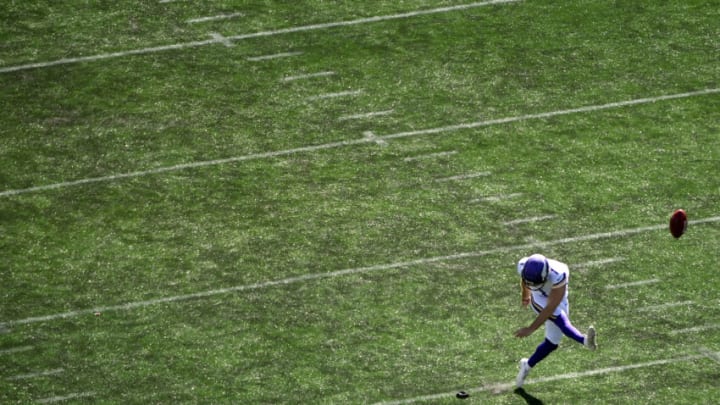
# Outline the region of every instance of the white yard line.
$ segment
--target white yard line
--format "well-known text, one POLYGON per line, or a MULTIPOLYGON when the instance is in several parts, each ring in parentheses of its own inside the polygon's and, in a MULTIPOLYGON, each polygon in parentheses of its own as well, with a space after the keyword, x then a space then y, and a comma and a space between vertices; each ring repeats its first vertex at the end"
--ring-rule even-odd
MULTIPOLYGON (((349 140, 283 150, 259 153, 221 159, 188 163, 120 174, 78 180, 12 190, 7 190, 0 192, 0 197, 5 197, 72 186, 117 180, 175 171, 268 158, 318 151, 362 144, 376 141, 364 138, 349 140)), ((543 113, 518 116, 478 122, 407 132, 396 133, 383 136, 376 136, 376 139, 386 140, 404 137, 418 136, 500 124, 504 123, 543 118, 576 113, 595 111, 633 105, 719 93, 720 88, 684 93, 632 100, 543 113)), ((476 199, 471 202, 490 201, 486 199, 476 199)))
POLYGON ((245 15, 239 12, 235 12, 237 13, 224 14, 212 16, 196 18, 186 20, 187 23, 190 24, 200 23, 221 20, 230 19, 240 17, 245 15))
POLYGON ((430 159, 441 157, 444 157, 454 155, 458 153, 457 151, 448 151, 444 152, 432 153, 428 154, 415 156, 411 157, 407 157, 403 159, 403 161, 408 162, 419 160, 430 159))
MULTIPOLYGON (((588 377, 605 374, 622 372, 635 369, 671 364, 696 360, 708 357, 706 353, 696 355, 689 355, 681 357, 657 360, 620 366, 610 367, 584 371, 530 379, 525 382, 525 385, 535 384, 588 377)), ((403 399, 375 403, 375 405, 398 405, 433 401, 448 400, 455 395, 455 391, 426 395, 403 399)), ((471 393, 489 392, 498 393, 508 391, 515 388, 515 383, 500 383, 496 384, 491 384, 466 390, 466 392, 471 393)), ((717 356, 717 353, 712 353, 717 356)))
POLYGON ((363 134, 364 138, 374 142, 377 144, 381 146, 388 146, 387 142, 381 139, 378 139, 376 135, 371 131, 364 131, 363 134))
POLYGON ((59 374, 64 372, 64 369, 60 368, 56 369, 48 370, 38 372, 18 375, 13 376, 5 378, 8 380, 24 380, 53 375, 59 374))
POLYGON ((0 74, 3 73, 50 67, 54 66, 88 62, 117 58, 136 55, 141 55, 167 51, 198 47, 221 43, 223 42, 216 39, 196 41, 154 47, 109 53, 89 56, 65 58, 47 62, 39 62, 13 66, 0 67, 0 74))
POLYGON ((660 304, 649 306, 638 308, 637 311, 642 312, 646 312, 682 306, 686 306, 693 305, 695 301, 684 301, 680 302, 675 302, 660 304))
MULTIPOLYGON (((344 27, 400 19, 405 19, 419 16, 452 12, 492 5, 517 2, 521 0, 495 0, 454 6, 415 11, 390 15, 378 16, 345 21, 316 24, 237 35, 228 38, 232 40, 241 40, 317 30, 339 27, 344 27)), ((89 56, 68 58, 45 62, 38 62, 0 68, 0 73, 4 73, 31 69, 35 69, 67 64, 96 61, 114 58, 153 53, 204 46, 219 43, 213 39, 208 41, 197 41, 152 47, 89 56)))
POLYGON ((705 325, 687 328, 673 330, 669 332, 672 335, 682 334, 689 333, 702 332, 707 330, 718 329, 720 328, 720 324, 707 324, 709 325, 705 325))
POLYGON ((515 225, 535 222, 552 219, 556 217, 555 215, 546 215, 544 216, 539 216, 527 218, 519 219, 508 221, 503 223, 503 225, 510 226, 515 225))
POLYGON ((718 352, 714 352, 705 347, 700 347, 699 346, 698 351, 706 357, 720 364, 720 353, 718 352))
POLYGON ((338 118, 339 121, 342 121, 358 119, 365 119, 370 118, 392 114, 395 111, 391 109, 391 110, 380 111, 372 112, 357 114, 345 115, 338 118))
POLYGON ((82 398, 86 398, 95 396, 95 392, 84 392, 80 393, 75 393, 62 396, 56 396, 37 400, 38 403, 42 404, 46 404, 60 402, 75 399, 82 398))
POLYGON ((460 124, 434 128, 397 133, 383 137, 389 139, 442 133, 477 128, 494 125, 524 121, 534 119, 542 119, 565 115, 589 112, 594 112, 603 110, 657 102, 662 101, 692 97, 696 96, 720 93, 720 88, 706 89, 697 91, 637 99, 582 107, 535 114, 530 114, 504 118, 460 124))
POLYGON ((324 71, 322 72, 296 75, 294 76, 288 76, 281 79, 281 82, 288 82, 307 79, 322 77, 326 77, 331 76, 337 74, 333 71, 324 71))
POLYGON ((482 172, 471 173, 460 175, 436 179, 435 181, 440 182, 445 182, 472 179, 479 177, 486 177, 491 175, 491 172, 486 171, 482 172))
POLYGON ((210 33, 211 38, 218 41, 218 42, 222 43, 227 47, 232 47, 234 46, 233 42, 229 40, 225 37, 222 35, 218 33, 210 33))
MULTIPOLYGON (((204 291, 191 294, 173 296, 143 301, 137 301, 124 304, 99 307, 8 321, 0 324, 6 326, 29 324, 76 317, 84 315, 91 315, 97 312, 106 313, 104 312, 136 309, 166 303, 177 302, 210 297, 214 296, 286 285, 307 281, 323 279, 355 274, 359 274, 417 266, 433 263, 471 258, 475 258, 517 250, 531 250, 543 245, 543 247, 603 239, 616 238, 658 230, 666 230, 667 224, 663 224, 566 238, 549 241, 542 241, 510 246, 494 248, 490 250, 459 253, 450 255, 416 259, 386 264, 340 270, 330 272, 309 274, 288 278, 226 288, 204 291)), ((691 221, 695 224, 720 222, 720 216, 691 221)))
POLYGON ((657 283, 661 281, 658 279, 649 279, 647 280, 643 280, 632 282, 610 285, 606 286, 606 289, 616 289, 640 286, 657 283))
POLYGON ((372 141, 364 138, 359 139, 330 143, 319 145, 302 147, 278 151, 252 154, 223 159, 195 162, 162 167, 153 169, 100 177, 83 179, 46 185, 14 190, 7 190, 0 193, 0 197, 3 197, 40 191, 43 191, 73 186, 118 180, 143 176, 211 166, 234 163, 251 160, 263 159, 310 152, 368 143, 372 141))
POLYGON ((289 57, 298 56, 303 54, 303 52, 295 51, 297 52, 285 52, 273 54, 263 55, 252 57, 246 57, 246 60, 255 62, 260 61, 270 60, 289 57))
POLYGON ((22 346, 20 347, 10 348, 8 349, 0 350, 0 355, 9 355, 11 354, 24 352, 32 350, 35 347, 31 346, 22 346))

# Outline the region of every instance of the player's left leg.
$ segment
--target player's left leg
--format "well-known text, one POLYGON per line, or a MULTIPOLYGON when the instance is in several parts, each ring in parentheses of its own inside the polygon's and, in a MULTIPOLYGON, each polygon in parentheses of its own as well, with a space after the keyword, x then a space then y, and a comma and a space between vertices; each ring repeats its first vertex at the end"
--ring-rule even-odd
POLYGON ((560 342, 563 336, 563 331, 550 320, 545 321, 545 340, 539 344, 530 358, 524 358, 519 361, 519 371, 516 380, 516 387, 522 387, 525 379, 533 367, 558 348, 560 342))
POLYGON ((551 353, 558 348, 560 342, 563 336, 563 331, 550 320, 545 321, 545 340, 538 345, 534 353, 528 360, 528 366, 533 367, 551 353))

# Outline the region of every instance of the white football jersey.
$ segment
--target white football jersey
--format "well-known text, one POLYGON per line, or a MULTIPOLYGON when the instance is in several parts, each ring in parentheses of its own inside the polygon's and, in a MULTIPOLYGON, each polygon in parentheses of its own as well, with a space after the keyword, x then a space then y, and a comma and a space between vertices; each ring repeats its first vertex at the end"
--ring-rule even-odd
MULTIPOLYGON (((553 288, 558 288, 568 284, 569 280, 569 269, 567 264, 547 258, 549 266, 547 280, 541 287, 535 290, 531 290, 531 304, 534 310, 539 313, 547 304, 547 300, 550 293, 553 288)), ((568 289, 566 289, 562 302, 558 306, 553 313, 553 317, 559 315, 562 311, 569 312, 568 303, 568 289)), ((524 257, 518 262, 517 267, 518 274, 522 276, 522 270, 528 257, 524 257)))

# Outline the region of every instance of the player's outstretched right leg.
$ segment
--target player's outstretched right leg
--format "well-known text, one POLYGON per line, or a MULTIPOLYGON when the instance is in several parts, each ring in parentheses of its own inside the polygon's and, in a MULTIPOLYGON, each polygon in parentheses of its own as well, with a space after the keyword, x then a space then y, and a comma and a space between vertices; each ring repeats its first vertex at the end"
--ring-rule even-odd
POLYGON ((593 326, 589 326, 588 330, 583 343, 587 348, 591 350, 596 350, 597 348, 596 337, 596 332, 594 327, 593 326))
POLYGON ((585 336, 576 328, 572 324, 568 316, 565 312, 563 312, 551 320, 562 332, 566 336, 572 339, 581 344, 585 344, 585 336))

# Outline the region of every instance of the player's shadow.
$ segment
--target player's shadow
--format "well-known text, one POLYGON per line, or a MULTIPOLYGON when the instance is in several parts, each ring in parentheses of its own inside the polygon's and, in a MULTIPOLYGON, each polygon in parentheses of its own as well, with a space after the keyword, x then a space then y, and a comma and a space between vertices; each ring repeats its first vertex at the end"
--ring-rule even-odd
POLYGON ((526 392, 523 388, 518 388, 514 390, 514 393, 520 396, 525 400, 527 404, 532 405, 543 405, 543 402, 539 399, 526 392))

